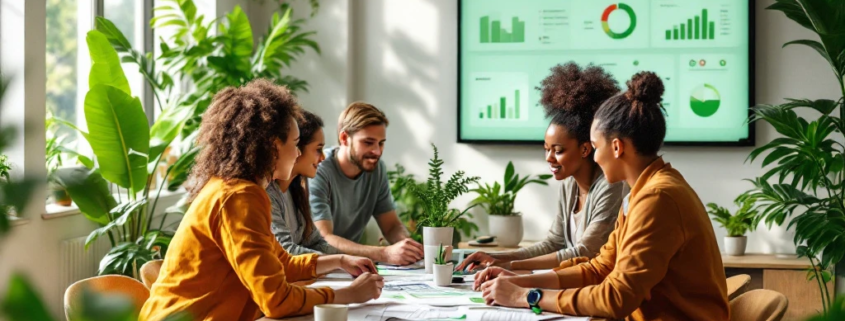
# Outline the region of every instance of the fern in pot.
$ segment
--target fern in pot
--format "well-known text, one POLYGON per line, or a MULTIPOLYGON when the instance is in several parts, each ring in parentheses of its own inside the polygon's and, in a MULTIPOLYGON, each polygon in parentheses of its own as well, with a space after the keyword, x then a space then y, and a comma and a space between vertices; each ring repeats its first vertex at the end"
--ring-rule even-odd
POLYGON ((715 222, 719 223, 727 230, 728 234, 724 239, 725 245, 725 254, 733 256, 741 256, 745 254, 747 239, 746 233, 754 230, 757 224, 756 218, 758 213, 754 208, 755 204, 753 200, 747 199, 741 202, 738 199, 735 203, 741 207, 732 215, 729 210, 714 203, 707 204, 707 210, 715 222))
POLYGON ((514 210, 515 200, 518 192, 527 185, 533 183, 548 186, 546 181, 553 176, 548 174, 541 175, 520 177, 515 171, 513 163, 509 161, 504 174, 503 185, 495 181, 492 186, 486 183, 482 185, 477 182, 477 187, 471 191, 479 195, 472 201, 471 205, 480 205, 489 214, 490 234, 497 237, 498 245, 505 247, 516 247, 523 238, 523 228, 521 214, 514 210))
POLYGON ((429 176, 426 184, 415 184, 410 180, 400 180, 418 200, 423 212, 416 223, 417 231, 422 227, 426 272, 432 273, 432 265, 440 244, 452 244, 454 229, 460 225, 460 220, 474 205, 468 207, 462 211, 454 208, 449 208, 449 204, 460 195, 469 192, 469 185, 478 181, 480 177, 465 177, 465 172, 459 170, 453 174, 448 181, 444 183, 441 178, 443 174, 442 166, 444 162, 440 157, 436 146, 432 144, 434 156, 429 162, 429 176))

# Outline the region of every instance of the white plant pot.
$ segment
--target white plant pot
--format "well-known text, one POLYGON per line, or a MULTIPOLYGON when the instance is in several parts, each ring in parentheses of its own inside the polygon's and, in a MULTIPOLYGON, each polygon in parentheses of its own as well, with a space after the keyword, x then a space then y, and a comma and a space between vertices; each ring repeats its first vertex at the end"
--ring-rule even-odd
POLYGON ((449 264, 439 265, 435 264, 433 267, 435 285, 439 286, 447 286, 451 285, 452 274, 454 269, 453 263, 447 263, 449 264))
POLYGON ((523 236, 523 227, 521 215, 491 215, 489 217, 489 230, 491 235, 496 237, 497 242, 500 247, 517 247, 522 240, 523 236))
MULTIPOLYGON (((424 262, 426 273, 430 274, 433 273, 433 267, 439 251, 440 249, 440 245, 424 245, 424 262)), ((452 255, 452 245, 443 245, 443 250, 445 253, 445 258, 451 259, 452 255)))
POLYGON ((747 241, 747 236, 735 237, 726 236, 724 237, 725 247, 725 251, 727 255, 734 256, 743 256, 745 253, 747 241))
POLYGON ((452 240, 454 228, 450 227, 423 227, 423 239, 424 245, 438 245, 443 244, 444 246, 448 245, 452 245, 452 240))

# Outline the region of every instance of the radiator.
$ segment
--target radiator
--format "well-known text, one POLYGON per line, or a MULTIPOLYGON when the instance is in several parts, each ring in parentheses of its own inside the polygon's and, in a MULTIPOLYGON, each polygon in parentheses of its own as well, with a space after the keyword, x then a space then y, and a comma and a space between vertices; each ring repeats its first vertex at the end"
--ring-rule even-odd
POLYGON ((86 251, 85 246, 86 236, 61 241, 60 249, 60 284, 62 284, 59 302, 63 302, 64 292, 69 286, 77 281, 97 275, 100 260, 107 254, 110 249, 110 244, 107 238, 100 238, 91 244, 86 251))

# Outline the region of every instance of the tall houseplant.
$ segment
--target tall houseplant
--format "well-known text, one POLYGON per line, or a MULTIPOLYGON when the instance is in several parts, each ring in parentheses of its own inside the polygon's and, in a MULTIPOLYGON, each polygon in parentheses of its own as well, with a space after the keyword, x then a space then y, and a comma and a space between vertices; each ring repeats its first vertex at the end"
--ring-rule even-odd
MULTIPOLYGON (((238 6, 218 19, 212 19, 199 14, 193 0, 163 0, 155 10, 155 16, 150 22, 155 32, 169 36, 162 38, 161 55, 157 57, 135 50, 129 42, 111 22, 102 17, 96 18, 95 28, 106 36, 123 61, 136 64, 152 91, 158 106, 164 109, 176 106, 191 108, 191 114, 179 133, 181 166, 169 165, 168 189, 176 190, 185 182, 197 152, 193 143, 202 115, 208 107, 214 94, 226 87, 243 85, 256 78, 266 78, 288 87, 292 92, 307 91, 308 83, 283 72, 310 48, 320 54, 319 46, 313 39, 315 33, 301 30, 305 20, 292 18, 292 11, 288 3, 281 3, 279 12, 273 14, 268 31, 256 44, 253 40, 253 32, 248 18, 242 9, 238 6)), ((318 0, 310 0, 313 16, 319 6, 318 0)))
POLYGON ((726 208, 721 207, 714 203, 707 203, 707 211, 715 221, 721 224, 727 230, 728 235, 724 238, 726 254, 734 256, 740 256, 744 255, 747 243, 747 238, 746 233, 755 229, 758 222, 755 219, 758 213, 754 209, 754 204, 753 200, 747 199, 743 202, 736 201, 735 203, 741 207, 733 214, 726 208))
POLYGON ((762 176, 750 181, 754 187, 740 198, 754 200, 761 219, 768 224, 782 224, 791 217, 788 228, 794 228, 795 234, 794 241, 798 248, 798 254, 808 258, 814 268, 810 269, 810 277, 818 284, 825 314, 835 301, 825 284, 830 278, 830 267, 836 263, 840 263, 845 255, 845 173, 845 146, 839 137, 845 130, 845 109, 842 104, 845 97, 845 22, 845 1, 831 0, 778 0, 766 9, 780 11, 793 21, 815 33, 820 40, 794 40, 783 45, 802 45, 812 48, 828 62, 841 91, 840 96, 832 99, 787 99, 786 103, 778 105, 759 105, 754 107, 751 121, 763 121, 771 125, 782 136, 753 151, 748 158, 752 162, 764 153, 768 152, 761 165, 769 169, 762 176), (801 117, 796 114, 795 109, 810 109, 813 117, 801 117))
POLYGON ((490 233, 497 237, 500 246, 511 247, 516 247, 523 238, 523 228, 520 214, 514 210, 515 200, 518 192, 528 184, 548 185, 547 180, 553 176, 548 174, 538 175, 533 178, 529 175, 522 178, 516 173, 512 161, 508 162, 504 175, 503 183, 495 182, 492 186, 486 182, 483 186, 479 182, 476 188, 471 191, 479 195, 472 201, 471 205, 479 205, 484 208, 489 215, 490 233))
POLYGON ((470 206, 462 211, 450 208, 450 203, 459 196, 469 191, 469 185, 478 181, 480 177, 465 177, 464 171, 458 171, 453 174, 448 181, 444 183, 441 178, 443 174, 442 166, 444 162, 440 157, 436 146, 432 144, 434 156, 429 163, 429 176, 427 182, 421 185, 413 184, 411 180, 404 179, 401 184, 405 185, 414 196, 419 200, 423 213, 417 222, 417 230, 422 226, 426 270, 429 274, 431 271, 438 244, 452 244, 453 229, 459 224, 459 220, 474 206, 470 206))
MULTIPOLYGON (((164 255, 173 233, 156 229, 153 224, 156 207, 163 184, 155 191, 155 174, 165 148, 175 139, 187 119, 193 113, 193 105, 176 105, 165 108, 154 124, 149 126, 140 100, 132 95, 117 53, 110 43, 108 36, 97 30, 91 30, 86 37, 90 55, 93 62, 89 76, 89 90, 85 96, 84 111, 88 133, 76 128, 92 148, 95 158, 91 168, 80 168, 60 173, 58 178, 86 218, 101 226, 90 233, 86 241, 86 248, 100 237, 108 237, 112 248, 100 263, 99 274, 120 274, 137 277, 137 271, 145 262, 164 255), (111 193, 116 192, 117 198, 111 193)), ((98 19, 97 23, 112 32, 112 39, 126 39, 108 20, 98 19)))

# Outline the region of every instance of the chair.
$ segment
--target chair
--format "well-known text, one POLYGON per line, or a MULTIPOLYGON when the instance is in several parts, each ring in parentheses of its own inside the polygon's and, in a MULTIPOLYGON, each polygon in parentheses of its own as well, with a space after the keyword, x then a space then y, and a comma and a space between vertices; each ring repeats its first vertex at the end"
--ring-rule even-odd
POLYGON ((136 315, 140 314, 140 310, 150 295, 149 290, 140 282, 135 279, 121 275, 104 275, 85 279, 75 282, 66 289, 64 297, 64 309, 67 320, 74 321, 71 317, 75 315, 82 309, 82 305, 79 299, 82 298, 83 290, 91 291, 103 295, 113 296, 117 295, 126 297, 132 301, 135 307, 136 315))
POLYGON ((728 299, 732 300, 738 296, 746 292, 751 280, 750 276, 746 274, 739 274, 726 279, 727 285, 727 291, 728 299))
POLYGON ((140 276, 143 283, 149 290, 157 279, 159 275, 163 262, 163 260, 151 260, 141 266, 140 272, 140 276))
POLYGON ((747 292, 730 301, 730 320, 737 321, 780 321, 783 317, 788 306, 788 300, 783 294, 771 290, 760 289, 747 292))

